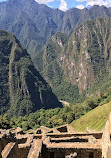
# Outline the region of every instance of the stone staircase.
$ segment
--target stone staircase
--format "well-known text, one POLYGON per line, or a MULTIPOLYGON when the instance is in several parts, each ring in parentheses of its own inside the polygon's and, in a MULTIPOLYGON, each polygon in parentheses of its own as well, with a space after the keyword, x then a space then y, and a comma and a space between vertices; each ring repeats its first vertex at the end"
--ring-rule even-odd
POLYGON ((39 158, 41 154, 42 144, 42 140, 40 139, 34 139, 33 142, 32 146, 30 150, 27 158, 39 158))
POLYGON ((12 142, 11 142, 7 144, 1 153, 2 158, 8 158, 12 151, 16 143, 12 142))

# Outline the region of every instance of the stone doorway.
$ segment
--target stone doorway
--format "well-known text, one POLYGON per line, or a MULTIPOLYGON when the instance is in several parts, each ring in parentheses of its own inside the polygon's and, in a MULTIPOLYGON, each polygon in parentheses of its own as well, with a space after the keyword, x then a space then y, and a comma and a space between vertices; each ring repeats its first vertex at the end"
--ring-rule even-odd
POLYGON ((50 158, 54 158, 54 152, 50 152, 50 158))
POLYGON ((89 158, 94 158, 94 153, 92 152, 89 153, 89 158))

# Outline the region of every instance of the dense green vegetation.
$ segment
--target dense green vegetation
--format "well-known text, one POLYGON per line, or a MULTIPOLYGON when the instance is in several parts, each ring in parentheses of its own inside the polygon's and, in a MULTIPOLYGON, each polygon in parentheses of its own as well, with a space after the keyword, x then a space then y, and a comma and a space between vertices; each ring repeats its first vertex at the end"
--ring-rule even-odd
POLYGON ((53 92, 58 96, 59 100, 65 100, 71 103, 81 102, 83 98, 82 95, 80 97, 78 86, 76 85, 74 85, 69 82, 65 81, 65 80, 62 68, 61 69, 60 62, 61 54, 63 51, 63 49, 67 42, 67 37, 65 34, 58 32, 48 41, 42 50, 38 52, 35 58, 37 60, 34 60, 35 65, 37 68, 46 79, 53 88, 53 92))
POLYGON ((48 84, 42 77, 38 71, 35 68, 32 62, 30 57, 27 52, 21 45, 14 35, 11 34, 2 30, 0 30, 0 80, 0 114, 5 114, 3 113, 7 112, 11 115, 21 116, 25 115, 29 115, 30 113, 34 112, 39 109, 43 108, 46 109, 60 107, 62 106, 48 84))
POLYGON ((49 110, 42 109, 38 110, 34 113, 30 114, 31 115, 19 116, 17 117, 16 115, 12 117, 7 113, 3 115, 0 116, 0 128, 4 128, 6 129, 11 128, 15 128, 18 126, 19 126, 25 130, 32 129, 36 129, 40 127, 41 126, 46 126, 52 128, 60 125, 67 124, 71 124, 76 130, 81 131, 85 131, 87 127, 91 129, 102 130, 104 127, 105 123, 108 118, 108 115, 111 109, 111 88, 109 88, 105 93, 98 96, 92 97, 87 97, 84 102, 77 104, 72 104, 68 106, 66 106, 62 108, 49 109, 49 110), (99 122, 101 124, 98 126, 99 122))
POLYGON ((36 67, 44 77, 51 86, 54 92, 60 100, 61 99, 67 101, 71 103, 75 103, 83 101, 85 98, 87 93, 91 93, 93 95, 98 91, 105 91, 110 85, 110 66, 111 68, 110 59, 110 43, 111 39, 110 35, 111 27, 111 18, 104 18, 102 19, 96 19, 92 21, 88 21, 83 24, 76 29, 71 35, 69 40, 65 34, 59 32, 52 36, 52 37, 46 44, 42 50, 38 52, 33 61, 36 67))
POLYGON ((79 90, 77 85, 74 85, 68 82, 64 82, 66 81, 63 82, 54 88, 53 89, 54 93, 58 96, 59 100, 63 100, 69 102, 70 103, 74 103, 72 104, 76 103, 79 103, 83 101, 84 101, 85 97, 85 93, 79 94, 79 90))
POLYGON ((22 127, 24 129, 22 130, 27 130, 31 128, 34 129, 36 129, 42 125, 52 128, 53 127, 61 125, 68 123, 70 123, 75 119, 75 115, 71 109, 70 107, 65 107, 63 108, 59 108, 47 110, 42 109, 37 111, 37 112, 34 113, 29 115, 30 116, 23 116, 25 117, 19 116, 21 117, 16 117, 16 116, 11 118, 6 114, 2 116, 0 116, 0 128, 6 128, 4 129, 9 128, 14 127, 14 128, 18 126, 22 127))
MULTIPOLYGON (((9 55, 7 50, 5 46, 6 46, 6 43, 9 47, 9 49, 11 45, 9 41, 7 40, 3 40, 5 41, 1 43, 0 41, 0 112, 3 113, 7 110, 8 110, 9 102, 10 97, 9 94, 9 90, 8 85, 9 87, 8 82, 8 76, 9 66, 8 68, 9 60, 8 62, 9 58, 9 55), (1 53, 4 52, 4 54, 1 53)), ((2 37, 1 38, 2 40, 2 37)))

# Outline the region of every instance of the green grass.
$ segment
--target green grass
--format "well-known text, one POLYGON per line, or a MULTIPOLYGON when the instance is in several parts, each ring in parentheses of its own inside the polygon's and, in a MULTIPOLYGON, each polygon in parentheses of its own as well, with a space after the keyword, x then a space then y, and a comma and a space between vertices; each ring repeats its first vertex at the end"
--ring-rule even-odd
POLYGON ((78 130, 76 131, 85 132, 87 128, 87 127, 92 130, 98 131, 102 131, 104 128, 110 112, 111 110, 111 102, 108 103, 101 106, 99 106, 96 108, 92 110, 83 116, 79 119, 75 121, 74 120, 71 124, 72 127, 73 125, 74 129, 78 130))

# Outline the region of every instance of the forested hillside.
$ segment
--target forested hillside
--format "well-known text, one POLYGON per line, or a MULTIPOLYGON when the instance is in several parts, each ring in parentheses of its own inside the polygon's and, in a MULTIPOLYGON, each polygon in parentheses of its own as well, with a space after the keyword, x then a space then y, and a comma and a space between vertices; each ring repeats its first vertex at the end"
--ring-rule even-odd
POLYGON ((28 51, 28 53, 32 56, 34 56, 37 52, 46 42, 49 38, 57 32, 62 32, 69 36, 76 27, 88 20, 94 19, 100 17, 110 17, 111 15, 111 8, 107 8, 103 6, 101 7, 97 6, 93 6, 90 10, 86 8, 82 10, 75 8, 70 9, 66 12, 64 12, 58 9, 52 9, 45 5, 37 3, 35 0, 8 0, 5 2, 0 3, 0 28, 4 30, 8 31, 14 34, 20 41, 25 47, 28 51))
POLYGON ((79 98, 80 101, 81 99, 80 94, 85 93, 83 92, 87 93, 87 90, 91 92, 97 93, 92 90, 96 87, 96 91, 100 90, 101 85, 103 92, 109 85, 111 73, 110 70, 111 66, 110 61, 111 63, 111 55, 110 57, 111 51, 111 19, 109 18, 101 18, 90 21, 86 22, 82 25, 77 28, 71 35, 69 39, 68 38, 65 34, 60 33, 56 33, 46 44, 40 52, 39 50, 36 56, 35 56, 33 61, 38 69, 45 78, 49 84, 50 84, 54 91, 60 99, 65 99, 66 101, 73 102, 79 98), (70 98, 72 97, 73 99, 70 98))
POLYGON ((32 62, 30 57, 25 49, 21 46, 20 42, 16 39, 16 37, 9 33, 2 30, 0 30, 0 114, 2 114, 8 111, 10 115, 19 115, 17 116, 23 115, 27 115, 30 113, 34 112, 38 109, 45 108, 43 109, 54 108, 60 106, 61 106, 57 98, 53 93, 50 87, 47 83, 41 76, 37 70, 35 68, 32 62))

